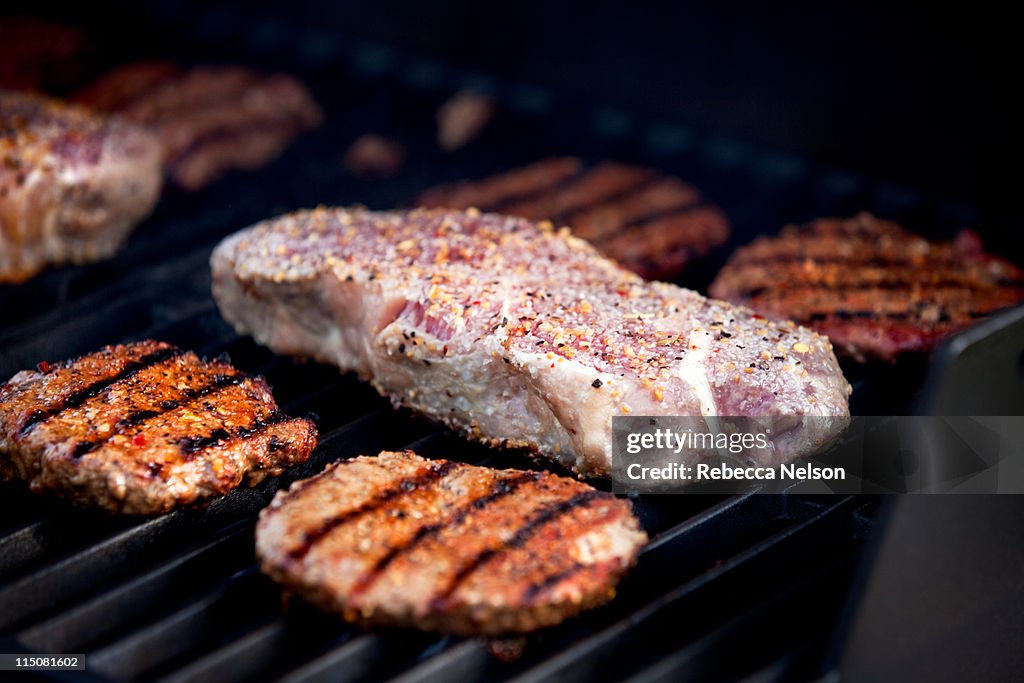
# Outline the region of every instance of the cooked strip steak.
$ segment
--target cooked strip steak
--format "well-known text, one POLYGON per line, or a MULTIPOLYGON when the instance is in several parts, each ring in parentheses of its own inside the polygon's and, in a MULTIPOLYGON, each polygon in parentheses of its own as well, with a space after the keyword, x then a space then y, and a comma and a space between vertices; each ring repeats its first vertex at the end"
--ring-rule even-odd
MULTIPOLYGON (((604 258, 582 240, 523 219, 471 211, 424 210, 376 213, 357 209, 317 209, 267 221, 226 239, 212 253, 213 292, 223 316, 239 330, 280 353, 311 356, 361 374, 397 405, 408 406, 482 441, 530 448, 586 475, 606 476, 610 471, 613 414, 722 416, 779 415, 847 416, 849 390, 826 338, 791 323, 769 323, 747 309, 707 299, 691 291, 663 283, 648 283, 604 258)), ((816 450, 844 427, 844 420, 796 420, 790 432, 778 435, 772 451, 762 455, 771 465, 816 450)))
POLYGON ((0 90, 0 282, 21 282, 50 264, 81 263, 111 256, 135 226, 154 209, 162 185, 160 143, 151 133, 117 118, 108 118, 40 96, 0 90))
POLYGON ((569 225, 576 236, 590 241, 603 254, 616 260, 629 269, 649 279, 673 279, 694 258, 704 255, 727 240, 729 233, 728 220, 718 208, 705 203, 697 189, 674 177, 662 175, 652 169, 607 162, 588 169, 576 158, 551 158, 476 182, 464 181, 427 190, 417 200, 418 206, 463 209, 472 208, 569 225))
POLYGON ((78 94, 80 101, 121 113, 128 119, 149 125, 159 134, 173 181, 186 189, 195 190, 207 185, 230 169, 252 170, 263 165, 280 154, 300 133, 320 125, 323 113, 306 88, 292 77, 283 75, 267 75, 242 67, 196 67, 184 73, 165 63, 143 63, 117 69, 78 94))
POLYGON ((927 352, 944 338, 969 326, 992 312, 1024 301, 1024 271, 1006 260, 987 254, 966 232, 958 242, 935 243, 867 214, 861 214, 849 220, 822 219, 805 226, 788 226, 776 237, 763 237, 736 251, 710 288, 712 295, 750 306, 766 315, 796 319, 827 335, 841 351, 858 360, 895 361, 905 354, 927 352))
POLYGON ((20 372, 0 387, 0 475, 26 480, 33 491, 59 496, 76 503, 128 514, 157 514, 179 505, 205 502, 242 484, 254 484, 308 458, 316 444, 316 430, 310 421, 281 415, 264 380, 241 373, 223 360, 202 361, 193 354, 162 342, 148 341, 109 347, 83 357, 20 372))
POLYGON ((632 566, 646 538, 627 502, 571 479, 548 473, 493 469, 442 460, 428 460, 408 451, 388 452, 337 463, 319 475, 278 493, 271 505, 261 513, 256 533, 257 553, 263 572, 314 604, 365 624, 407 626, 469 635, 501 635, 547 627, 609 600, 620 577, 632 566))

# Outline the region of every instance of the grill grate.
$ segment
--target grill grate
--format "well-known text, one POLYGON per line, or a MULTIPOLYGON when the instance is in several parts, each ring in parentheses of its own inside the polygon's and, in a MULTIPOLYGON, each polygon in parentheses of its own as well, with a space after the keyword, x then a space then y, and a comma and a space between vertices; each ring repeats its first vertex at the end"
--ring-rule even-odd
MULTIPOLYGON (((485 642, 405 631, 362 631, 298 603, 282 604, 280 591, 254 566, 252 534, 256 514, 281 486, 314 473, 338 458, 406 446, 433 455, 498 466, 534 467, 523 457, 470 445, 407 413, 396 413, 365 384, 317 364, 280 358, 237 336, 218 316, 209 295, 208 252, 221 237, 267 216, 320 203, 393 207, 436 182, 486 174, 555 153, 647 163, 694 182, 726 210, 734 224, 734 244, 789 221, 868 208, 910 223, 924 215, 945 226, 942 212, 912 193, 877 188, 865 180, 725 140, 705 139, 684 127, 644 121, 626 112, 567 104, 538 89, 490 82, 503 106, 488 135, 463 152, 443 156, 433 144, 433 110, 472 75, 367 45, 345 47, 295 26, 223 36, 233 23, 195 16, 195 54, 176 56, 198 60, 218 57, 291 69, 309 82, 327 109, 329 126, 301 140, 285 157, 261 172, 229 177, 203 193, 190 195, 171 190, 121 253, 108 263, 49 272, 18 288, 0 289, 0 377, 45 360, 77 355, 107 343, 155 337, 213 356, 226 351, 240 369, 266 375, 285 411, 317 414, 323 441, 309 463, 254 489, 235 492, 202 510, 179 511, 151 520, 119 519, 40 500, 14 485, 0 487, 0 652, 88 652, 88 672, 51 680, 122 681, 439 681, 462 680, 568 681, 611 678, 631 681, 704 680, 803 680, 815 678, 879 502, 869 498, 740 495, 651 496, 635 499, 636 509, 653 540, 610 605, 528 638, 523 656, 509 663, 492 657, 485 642), (409 164, 396 179, 385 183, 354 181, 342 169, 341 153, 356 136, 371 130, 396 136, 408 147, 409 164), (281 33, 305 48, 284 53, 281 33)), ((870 371, 855 371, 855 411, 878 414, 900 409, 911 398, 881 391, 870 371)), ((684 285, 705 286, 718 263, 713 260, 688 272, 684 285)))

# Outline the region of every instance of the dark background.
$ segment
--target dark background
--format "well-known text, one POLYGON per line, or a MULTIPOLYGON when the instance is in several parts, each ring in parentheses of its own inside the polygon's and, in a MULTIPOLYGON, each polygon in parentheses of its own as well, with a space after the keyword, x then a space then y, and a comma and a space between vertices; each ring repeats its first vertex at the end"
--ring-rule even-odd
POLYGON ((159 35, 172 50, 215 23, 220 32, 251 30, 251 17, 332 30, 338 41, 372 41, 519 82, 547 85, 560 94, 584 97, 694 126, 705 134, 722 135, 853 172, 981 206, 1017 224, 1021 113, 1015 92, 1021 78, 1015 25, 1010 17, 977 4, 915 9, 890 4, 720 2, 716 3, 528 2, 491 3, 463 0, 453 2, 292 0, 288 2, 163 1, 154 3, 57 3, 44 12, 101 28, 109 39, 139 52, 160 50, 151 35, 159 35))

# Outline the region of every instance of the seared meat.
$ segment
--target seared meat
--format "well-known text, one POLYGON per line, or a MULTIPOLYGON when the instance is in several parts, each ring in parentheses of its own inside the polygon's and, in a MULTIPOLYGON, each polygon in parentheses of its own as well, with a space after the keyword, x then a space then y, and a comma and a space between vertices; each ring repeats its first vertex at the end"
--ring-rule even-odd
POLYGON ((763 237, 736 251, 709 289, 713 296, 748 305, 766 316, 795 319, 827 335, 839 349, 857 360, 878 359, 892 362, 907 353, 929 351, 943 338, 971 325, 989 313, 1024 301, 1024 271, 1005 260, 985 253, 976 237, 966 232, 954 243, 932 243, 893 224, 863 213, 849 220, 822 219, 805 226, 787 226, 778 237, 763 237))
POLYGON ((406 450, 337 463, 318 476, 295 484, 261 513, 256 532, 257 553, 263 572, 324 610, 340 612, 348 620, 370 624, 406 626, 471 635, 495 635, 529 631, 551 625, 609 600, 620 577, 633 565, 646 538, 627 502, 571 479, 548 473, 493 469, 442 460, 428 460, 406 450))
POLYGON ((438 128, 437 137, 439 147, 448 152, 452 152, 465 146, 478 137, 493 117, 495 112, 495 105, 493 99, 472 91, 463 91, 457 93, 439 108, 436 115, 438 128))
MULTIPOLYGON (((411 407, 483 441, 531 448, 591 476, 610 473, 612 415, 792 415, 847 416, 849 391, 827 339, 792 323, 768 323, 747 309, 707 299, 691 291, 663 283, 649 283, 603 258, 586 243, 545 225, 507 216, 438 210, 377 213, 363 210, 319 209, 267 221, 226 239, 212 253, 213 292, 223 316, 239 330, 280 353, 311 356, 360 373, 396 404, 411 407)), ((773 465, 816 449, 844 427, 843 420, 801 420, 764 455, 773 465)))
POLYGON ((577 158, 553 158, 479 181, 466 181, 430 189, 419 196, 417 204, 425 207, 474 208, 538 220, 549 220, 557 225, 568 224, 577 236, 594 244, 601 253, 620 262, 625 267, 649 279, 670 279, 678 275, 689 261, 724 243, 729 234, 728 220, 718 208, 705 203, 695 188, 673 177, 662 175, 651 169, 614 163, 601 163, 587 170, 577 158))
POLYGON ((55 364, 41 363, 37 370, 21 371, 0 388, 0 476, 25 479, 34 491, 58 496, 82 504, 128 514, 159 514, 179 505, 205 502, 244 483, 252 485, 308 458, 316 444, 316 429, 310 421, 281 415, 263 378, 246 376, 224 361, 202 361, 193 354, 161 342, 147 341, 110 347, 82 357, 55 364))
POLYGON ((120 113, 131 120, 147 124, 156 130, 163 144, 171 178, 180 186, 192 190, 206 186, 230 169, 252 170, 263 165, 280 154, 298 134, 321 124, 322 112, 306 88, 292 77, 284 75, 266 75, 241 67, 199 67, 183 73, 171 64, 150 62, 127 66, 113 71, 80 93, 77 99, 89 105, 120 113))
POLYGON ((149 214, 158 199, 162 179, 159 143, 150 133, 116 118, 111 119, 40 96, 0 90, 0 278, 0 283, 26 280, 49 264, 88 262, 112 255, 139 221, 149 214))
POLYGON ((353 175, 359 178, 384 178, 394 176, 404 164, 406 155, 404 147, 396 141, 374 134, 364 134, 354 141, 346 151, 343 160, 346 167, 353 175))

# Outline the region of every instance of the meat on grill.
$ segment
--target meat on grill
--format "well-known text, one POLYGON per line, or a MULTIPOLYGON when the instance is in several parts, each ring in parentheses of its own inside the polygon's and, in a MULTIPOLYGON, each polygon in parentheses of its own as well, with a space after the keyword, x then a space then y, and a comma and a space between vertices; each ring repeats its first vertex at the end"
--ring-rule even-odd
POLYGON ((588 168, 577 158, 551 158, 479 181, 464 181, 427 190, 417 199, 418 206, 460 209, 474 208, 537 220, 549 220, 556 225, 569 225, 575 235, 594 244, 600 252, 647 279, 673 279, 694 259, 725 243, 730 231, 727 218, 718 208, 705 202, 696 188, 677 179, 646 168, 607 162, 588 168))
POLYGON ((448 152, 453 152, 467 145, 479 136, 494 116, 496 107, 493 99, 470 90, 458 92, 443 104, 437 111, 437 138, 439 147, 448 152))
POLYGON ((711 295, 749 306, 767 316, 794 319, 828 336, 839 350, 856 359, 894 361, 904 354, 930 351, 942 339, 973 324, 992 312, 1024 301, 1024 271, 1004 259, 985 253, 976 237, 965 231, 956 242, 935 243, 865 213, 848 220, 822 219, 805 226, 787 226, 778 237, 763 237, 736 251, 710 287, 711 295))
POLYGON ((141 62, 116 69, 76 95, 78 100, 96 108, 119 113, 131 120, 149 125, 157 132, 163 144, 170 177, 181 187, 191 190, 203 188, 231 169, 254 170, 281 154, 298 134, 321 125, 322 112, 306 88, 292 77, 280 74, 265 75, 243 67, 198 67, 184 72, 172 64, 160 62, 141 62))
POLYGON ((647 538, 633 515, 629 503, 574 480, 548 473, 495 469, 442 460, 428 460, 406 450, 339 462, 319 475, 278 493, 271 505, 261 513, 256 532, 257 553, 263 572, 314 604, 364 624, 405 626, 470 635, 498 635, 530 631, 551 625, 609 600, 620 577, 631 567, 647 538))
POLYGON ((117 118, 108 118, 42 96, 0 90, 0 275, 0 283, 25 281, 49 264, 81 263, 111 256, 135 226, 151 212, 159 196, 162 180, 160 146, 153 134, 117 118))
POLYGON ((697 416, 814 415, 840 419, 800 419, 762 456, 773 465, 817 449, 845 427, 849 389, 826 338, 791 323, 768 322, 742 307, 711 300, 671 284, 646 282, 601 256, 586 243, 545 225, 502 215, 436 210, 376 213, 358 209, 316 209, 267 221, 225 239, 212 254, 213 292, 222 314, 235 328, 280 353, 311 356, 361 374, 397 405, 408 406, 484 442, 530 448, 590 476, 610 474, 612 415, 693 415, 697 416))
POLYGON ((33 491, 62 497, 76 503, 128 514, 160 514, 180 505, 202 503, 244 484, 254 484, 308 458, 316 444, 316 429, 309 420, 285 417, 279 410, 264 379, 243 374, 223 360, 206 361, 163 342, 146 341, 112 347, 61 363, 41 363, 36 370, 21 371, 0 387, 0 475, 26 480, 33 491))

